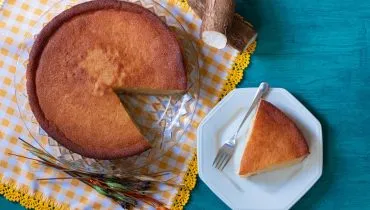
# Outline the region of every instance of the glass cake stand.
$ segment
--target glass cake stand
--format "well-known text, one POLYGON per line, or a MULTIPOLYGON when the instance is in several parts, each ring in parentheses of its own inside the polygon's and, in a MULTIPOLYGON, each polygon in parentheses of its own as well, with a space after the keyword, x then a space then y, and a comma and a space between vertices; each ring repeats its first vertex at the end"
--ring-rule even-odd
POLYGON ((186 92, 182 94, 169 96, 133 95, 128 94, 120 95, 123 103, 142 132, 151 144, 153 148, 139 155, 123 159, 115 160, 98 160, 84 157, 69 150, 47 135, 39 126, 29 106, 26 85, 26 75, 25 77, 29 54, 36 36, 41 30, 51 19, 65 10, 77 4, 84 2, 84 0, 63 0, 54 4, 48 11, 44 13, 33 27, 30 32, 26 34, 26 38, 19 48, 17 66, 14 82, 16 99, 21 118, 30 134, 31 138, 25 140, 30 143, 41 146, 61 161, 68 164, 73 167, 80 168, 93 172, 108 174, 123 171, 139 169, 159 159, 168 151, 181 141, 182 137, 187 130, 192 121, 197 106, 199 95, 199 75, 198 52, 196 46, 190 34, 180 23, 173 14, 160 4, 152 0, 131 0, 128 1, 142 6, 153 12, 175 32, 182 49, 188 77, 188 88, 186 92), (134 110, 139 107, 146 112, 135 112, 134 110))

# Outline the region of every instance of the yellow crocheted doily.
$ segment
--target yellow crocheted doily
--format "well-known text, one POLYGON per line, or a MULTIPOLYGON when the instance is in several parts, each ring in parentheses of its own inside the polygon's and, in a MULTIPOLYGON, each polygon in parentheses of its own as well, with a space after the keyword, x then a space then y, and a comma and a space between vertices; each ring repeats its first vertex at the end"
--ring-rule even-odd
MULTIPOLYGON (((17 187, 14 183, 6 182, 0 177, 1 182, 0 187, 0 194, 4 196, 7 200, 20 203, 23 206, 28 209, 43 209, 52 209, 59 210, 68 209, 68 206, 61 205, 56 202, 52 199, 47 199, 43 197, 41 193, 29 194, 27 187, 17 187)), ((245 51, 240 53, 236 58, 228 76, 227 80, 224 85, 223 89, 219 97, 220 99, 226 95, 232 90, 236 88, 236 85, 240 82, 243 77, 244 70, 246 69, 249 64, 251 55, 254 51, 256 47, 256 42, 253 42, 245 51)), ((192 158, 188 164, 188 169, 184 177, 183 183, 184 185, 179 190, 173 201, 171 209, 178 210, 183 209, 189 199, 191 190, 195 187, 198 172, 197 169, 197 157, 195 152, 192 158)), ((189 6, 186 1, 186 0, 178 0, 177 3, 184 8, 188 10, 189 6)), ((4 3, 4 0, 0 0, 0 10, 4 3)))
POLYGON ((175 0, 177 4, 179 4, 182 8, 187 9, 189 9, 190 8, 187 2, 187 0, 175 0))
MULTIPOLYGON (((256 42, 253 42, 246 50, 238 54, 234 62, 230 71, 227 79, 223 87, 223 89, 219 97, 220 100, 225 96, 232 90, 236 88, 237 84, 241 81, 243 77, 244 71, 248 66, 250 62, 250 57, 256 49, 256 42)), ((189 163, 188 169, 184 177, 183 186, 179 190, 173 201, 171 209, 176 210, 182 210, 188 201, 190 197, 190 193, 195 186, 198 172, 197 163, 197 156, 195 152, 192 158, 189 163)), ((185 9, 188 9, 189 7, 186 0, 179 0, 178 4, 185 9)))
MULTIPOLYGON (((256 42, 254 42, 244 51, 238 54, 232 66, 232 68, 225 83, 219 99, 221 99, 228 94, 231 90, 235 89, 238 83, 242 80, 244 71, 248 66, 250 62, 250 58, 251 54, 255 51, 256 46, 256 42)), ((190 197, 190 193, 195 186, 198 172, 197 165, 197 156, 195 152, 193 156, 189 163, 188 169, 184 177, 183 186, 179 190, 173 201, 171 209, 176 210, 182 210, 188 201, 190 197)))
POLYGON ((27 188, 25 187, 17 187, 14 183, 8 182, 4 182, 4 181, 1 176, 0 181, 1 179, 0 190, 0 194, 4 196, 7 200, 20 203, 21 205, 27 209, 45 210, 46 209, 63 210, 68 209, 68 207, 63 205, 61 205, 56 202, 52 199, 45 199, 41 193, 34 193, 36 194, 29 193, 27 188))
POLYGON ((243 77, 244 71, 248 66, 250 62, 250 57, 251 55, 254 51, 256 47, 256 42, 253 42, 246 50, 238 54, 232 66, 232 68, 228 76, 228 78, 224 85, 222 92, 219 98, 220 99, 221 99, 228 94, 231 90, 235 89, 237 84, 241 81, 243 77))
MULTIPOLYGON (((19 202, 23 206, 28 209, 57 209, 55 210, 69 209, 66 207, 58 204, 52 200, 43 198, 42 194, 38 193, 31 195, 28 193, 26 188, 20 188, 16 187, 14 183, 10 183, 4 184, 3 181, 0 185, 0 194, 4 196, 8 201, 19 202)), ((195 186, 197 177, 197 157, 195 152, 193 156, 189 163, 188 169, 184 177, 183 186, 179 190, 177 194, 174 199, 171 209, 178 210, 183 209, 190 197, 190 193, 195 186)), ((248 65, 250 61, 250 56, 255 49, 257 43, 253 43, 247 50, 239 54, 234 62, 233 67, 224 86, 220 99, 236 87, 236 86, 242 79, 244 70, 248 65)))

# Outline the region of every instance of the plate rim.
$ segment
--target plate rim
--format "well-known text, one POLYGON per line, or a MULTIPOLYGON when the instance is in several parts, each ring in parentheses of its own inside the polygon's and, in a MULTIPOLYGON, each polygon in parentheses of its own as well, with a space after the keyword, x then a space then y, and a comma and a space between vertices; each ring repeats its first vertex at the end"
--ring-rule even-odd
MULTIPOLYGON (((278 92, 288 97, 290 100, 298 102, 297 105, 298 109, 302 110, 306 113, 313 119, 312 123, 318 128, 317 139, 320 144, 319 148, 321 149, 317 153, 318 166, 314 169, 314 173, 311 180, 309 181, 303 189, 299 191, 291 202, 281 206, 278 206, 282 209, 289 209, 303 197, 313 186, 320 178, 322 176, 323 168, 323 143, 322 126, 319 120, 292 94, 287 90, 283 88, 278 87, 276 88, 271 88, 271 91, 278 92)), ((218 110, 236 94, 252 90, 257 90, 257 87, 251 87, 247 88, 237 88, 233 90, 222 99, 203 119, 199 125, 197 129, 197 145, 198 161, 197 159, 199 176, 201 179, 212 191, 218 197, 227 205, 231 208, 235 207, 229 199, 224 196, 224 194, 215 189, 213 185, 204 177, 205 173, 202 167, 201 157, 204 152, 202 151, 201 140, 200 140, 203 133, 203 127, 218 110)), ((259 208, 262 209, 267 209, 265 208, 259 208)))

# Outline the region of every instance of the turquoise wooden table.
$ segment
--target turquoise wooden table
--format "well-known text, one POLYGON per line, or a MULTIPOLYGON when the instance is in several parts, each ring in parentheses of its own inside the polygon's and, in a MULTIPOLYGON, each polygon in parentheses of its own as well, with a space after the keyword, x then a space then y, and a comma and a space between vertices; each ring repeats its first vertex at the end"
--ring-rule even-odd
MULTIPOLYGON (((268 81, 272 86, 286 88, 296 96, 322 123, 324 139, 324 167, 322 177, 306 195, 292 209, 370 209, 370 197, 368 193, 370 189, 370 0, 259 0, 238 0, 237 5, 237 11, 249 20, 256 26, 259 33, 257 49, 252 58, 252 63, 239 87, 257 86, 261 81, 268 81)), ((228 209, 225 205, 215 197, 203 182, 199 181, 186 209, 228 209)))
MULTIPOLYGON (((370 189, 370 18, 370 0, 302 0, 298 1, 288 0, 237 0, 237 11, 249 20, 256 26, 259 33, 257 50, 252 58, 252 62, 242 82, 239 87, 257 86, 261 81, 268 81, 272 86, 286 88, 296 96, 322 123, 324 138, 324 168, 322 177, 306 195, 292 209, 370 209, 370 197, 368 193, 370 189)), ((196 187, 191 196, 187 209, 227 209, 227 206, 212 193, 203 182, 199 180, 196 187)), ((18 204, 12 204, 1 197, 0 202, 0 209, 22 209, 18 204)))

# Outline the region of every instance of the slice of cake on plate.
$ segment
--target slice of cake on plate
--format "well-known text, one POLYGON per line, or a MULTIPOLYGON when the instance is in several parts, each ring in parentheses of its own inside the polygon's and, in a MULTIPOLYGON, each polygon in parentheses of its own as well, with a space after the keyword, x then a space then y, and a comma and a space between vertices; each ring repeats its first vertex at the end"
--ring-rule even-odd
POLYGON ((239 171, 239 175, 245 177, 292 165, 301 161, 309 154, 309 149, 306 140, 299 129, 292 120, 288 117, 280 110, 272 104, 262 99, 259 105, 250 130, 247 141, 241 161, 239 171))

